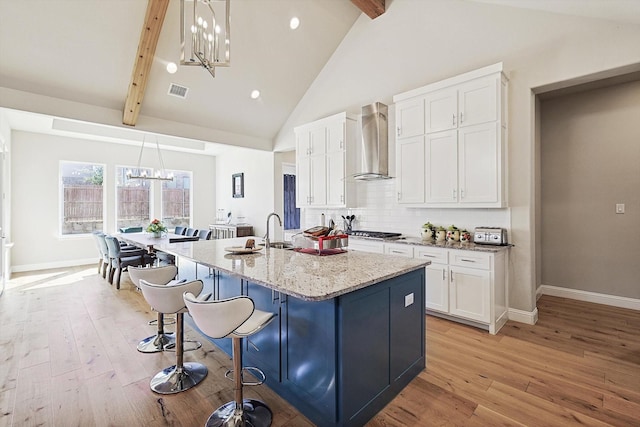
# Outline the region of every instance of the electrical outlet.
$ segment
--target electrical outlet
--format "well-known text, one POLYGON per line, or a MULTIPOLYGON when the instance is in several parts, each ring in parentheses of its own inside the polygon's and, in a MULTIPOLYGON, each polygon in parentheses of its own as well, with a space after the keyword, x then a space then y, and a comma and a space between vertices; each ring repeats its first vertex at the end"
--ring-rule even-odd
POLYGON ((414 295, 415 294, 411 293, 405 296, 405 307, 407 307, 413 304, 414 302, 414 295))
POLYGON ((623 204, 616 204, 616 214, 624 214, 625 212, 625 205, 623 204))

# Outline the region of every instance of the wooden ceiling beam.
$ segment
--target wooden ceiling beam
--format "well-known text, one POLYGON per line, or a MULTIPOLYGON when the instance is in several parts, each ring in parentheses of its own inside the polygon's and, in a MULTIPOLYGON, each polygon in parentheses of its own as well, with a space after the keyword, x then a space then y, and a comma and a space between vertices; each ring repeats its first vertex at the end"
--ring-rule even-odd
POLYGON ((123 124, 131 126, 135 126, 139 115, 151 67, 154 57, 159 37, 169 4, 169 0, 148 0, 146 14, 141 33, 131 78, 123 111, 123 124))
POLYGON ((357 6, 358 8, 372 19, 374 19, 381 15, 385 12, 385 0, 351 0, 353 4, 357 6))

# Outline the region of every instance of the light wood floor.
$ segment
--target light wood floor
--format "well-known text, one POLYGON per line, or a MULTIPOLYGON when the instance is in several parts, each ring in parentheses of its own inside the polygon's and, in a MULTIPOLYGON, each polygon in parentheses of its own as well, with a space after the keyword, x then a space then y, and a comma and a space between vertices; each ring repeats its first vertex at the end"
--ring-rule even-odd
MULTIPOLYGON (((146 324, 154 315, 140 294, 133 290, 127 274, 123 275, 122 288, 119 292, 100 277, 93 266, 16 275, 0 300, 0 426, 202 426, 210 413, 221 404, 232 399, 232 383, 224 378, 224 371, 232 366, 230 358, 203 339, 203 349, 185 354, 185 361, 200 361, 209 367, 209 375, 197 388, 175 395, 161 396, 149 391, 149 380, 158 371, 174 363, 174 353, 141 354, 135 350, 138 340, 153 333, 153 328, 146 324)), ((510 322, 495 336, 479 330, 432 317, 427 318, 427 368, 392 402, 369 423, 368 427, 397 426, 640 426, 640 312, 544 296, 539 302, 539 323, 533 326, 510 322)), ((246 388, 245 395, 265 400, 274 412, 274 426, 304 427, 312 425, 305 417, 264 386, 246 388)), ((187 330, 188 339, 200 338, 194 331, 187 330)))

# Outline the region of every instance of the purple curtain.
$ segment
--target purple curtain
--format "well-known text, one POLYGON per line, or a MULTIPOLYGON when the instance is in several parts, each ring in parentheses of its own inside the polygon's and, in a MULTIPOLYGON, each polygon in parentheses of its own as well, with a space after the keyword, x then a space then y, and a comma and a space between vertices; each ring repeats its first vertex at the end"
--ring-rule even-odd
POLYGON ((284 229, 300 229, 300 209, 296 207, 296 176, 294 175, 284 174, 284 229))

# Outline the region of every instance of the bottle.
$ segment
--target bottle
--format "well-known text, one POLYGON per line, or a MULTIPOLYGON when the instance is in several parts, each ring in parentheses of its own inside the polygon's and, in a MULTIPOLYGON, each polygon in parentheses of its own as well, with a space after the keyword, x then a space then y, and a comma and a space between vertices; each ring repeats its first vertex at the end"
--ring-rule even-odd
POLYGON ((325 215, 323 212, 321 215, 320 224, 321 226, 325 226, 325 215))

